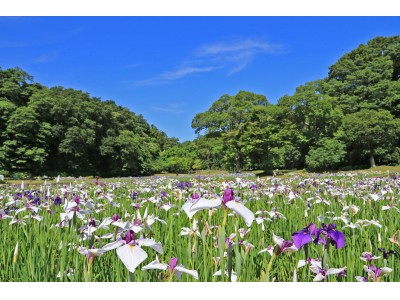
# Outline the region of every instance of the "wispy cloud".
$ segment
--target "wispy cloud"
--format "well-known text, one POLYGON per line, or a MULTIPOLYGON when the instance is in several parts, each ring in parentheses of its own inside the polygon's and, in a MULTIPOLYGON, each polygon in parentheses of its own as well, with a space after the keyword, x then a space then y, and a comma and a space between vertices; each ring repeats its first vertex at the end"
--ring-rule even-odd
POLYGON ((196 50, 193 56, 180 63, 180 66, 171 71, 167 71, 153 77, 135 82, 135 86, 142 86, 164 84, 177 80, 196 73, 204 73, 222 69, 226 71, 227 76, 240 72, 252 62, 253 62, 257 55, 276 54, 280 53, 282 49, 282 45, 272 44, 261 40, 251 39, 242 39, 228 42, 218 43, 205 45, 196 50))
POLYGON ((181 114, 185 112, 184 108, 182 104, 170 103, 167 105, 162 107, 158 106, 154 106, 153 105, 152 110, 165 113, 174 114, 181 114))
POLYGON ((227 53, 238 53, 245 52, 253 54, 265 52, 263 53, 275 53, 282 48, 280 45, 272 44, 263 41, 251 39, 247 39, 245 40, 238 40, 233 42, 225 43, 218 43, 204 46, 199 49, 198 54, 201 55, 217 55, 227 53))
POLYGON ((205 67, 199 67, 183 66, 172 71, 166 72, 152 78, 147 79, 138 81, 137 80, 136 85, 144 86, 147 85, 153 85, 166 83, 175 80, 179 79, 194 73, 200 73, 209 72, 215 70, 216 68, 215 66, 205 67))

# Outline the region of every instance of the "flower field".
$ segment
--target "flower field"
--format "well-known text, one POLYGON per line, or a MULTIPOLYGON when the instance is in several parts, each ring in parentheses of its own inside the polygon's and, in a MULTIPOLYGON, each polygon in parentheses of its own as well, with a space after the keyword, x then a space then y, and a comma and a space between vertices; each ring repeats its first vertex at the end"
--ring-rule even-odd
POLYGON ((234 174, 211 176, 125 178, 121 179, 85 181, 79 179, 31 184, 3 184, 0 188, 0 282, 62 282, 66 281, 117 282, 133 281, 138 282, 180 281, 187 282, 257 282, 261 281, 296 282, 400 282, 399 264, 400 228, 399 220, 400 180, 398 174, 371 175, 351 173, 297 175, 286 178, 271 177, 259 178, 251 174, 234 174))

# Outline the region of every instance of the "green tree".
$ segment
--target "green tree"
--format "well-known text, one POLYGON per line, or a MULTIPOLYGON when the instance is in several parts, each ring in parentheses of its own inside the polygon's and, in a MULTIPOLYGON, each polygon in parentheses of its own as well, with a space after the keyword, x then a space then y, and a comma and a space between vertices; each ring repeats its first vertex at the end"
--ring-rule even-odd
POLYGON ((47 140, 51 137, 51 125, 45 122, 41 123, 35 111, 30 106, 23 106, 16 109, 14 113, 9 118, 7 122, 7 126, 3 134, 4 141, 1 150, 5 166, 9 171, 22 172, 29 172, 32 174, 39 174, 44 168, 47 156, 46 145, 47 140))
POLYGON ((328 82, 327 91, 330 95, 338 98, 338 103, 345 114, 353 113, 363 109, 384 109, 389 111, 396 117, 400 117, 400 36, 393 36, 391 37, 378 37, 371 40, 365 45, 363 44, 356 49, 346 54, 330 67, 328 76, 326 80, 328 82))
POLYGON ((337 169, 344 160, 347 153, 346 150, 346 145, 342 142, 340 140, 327 138, 323 138, 315 145, 317 146, 312 147, 306 157, 306 163, 308 169, 314 171, 329 170, 333 170, 337 169))
POLYGON ((400 127, 400 120, 395 118, 387 110, 381 110, 377 111, 373 110, 362 109, 361 111, 344 116, 340 134, 347 145, 351 150, 360 152, 361 157, 368 157, 370 162, 371 167, 375 167, 375 156, 381 156, 389 152, 394 151, 394 148, 399 141, 400 127))
POLYGON ((245 91, 241 91, 234 96, 224 95, 214 102, 209 109, 205 112, 197 114, 192 121, 192 128, 194 128, 196 133, 204 132, 205 136, 219 136, 223 138, 225 142, 234 153, 235 157, 234 159, 236 171, 241 171, 244 161, 243 152, 246 144, 243 138, 244 129, 251 115, 251 111, 256 107, 263 106, 267 106, 268 102, 265 96, 245 91))

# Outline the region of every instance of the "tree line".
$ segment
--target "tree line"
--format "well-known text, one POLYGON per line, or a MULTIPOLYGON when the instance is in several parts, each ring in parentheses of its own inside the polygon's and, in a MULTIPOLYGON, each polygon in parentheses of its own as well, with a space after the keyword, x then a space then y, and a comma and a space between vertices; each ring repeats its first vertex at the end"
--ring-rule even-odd
POLYGON ((293 95, 284 95, 275 105, 268 102, 265 96, 242 90, 235 95, 222 95, 207 111, 196 114, 192 121, 192 126, 198 137, 194 140, 181 143, 148 123, 144 118, 111 101, 103 101, 84 92, 68 88, 58 87, 49 88, 33 81, 33 77, 19 68, 0 70, 0 173, 7 176, 62 175, 98 175, 103 177, 147 175, 163 171, 180 173, 201 169, 224 169, 235 171, 258 169, 307 169, 311 171, 333 170, 385 164, 400 164, 400 36, 375 38, 346 54, 330 67, 326 78, 316 80, 298 87, 293 95))
POLYGON ((381 164, 400 165, 400 36, 375 38, 346 54, 330 67, 326 78, 315 80, 298 87, 293 95, 286 95, 280 98, 276 105, 270 104, 265 96, 246 91, 241 91, 235 95, 224 95, 214 102, 207 111, 197 114, 192 121, 192 127, 199 136, 193 141, 178 145, 161 153, 160 160, 164 167, 172 171, 176 169, 228 169, 232 171, 240 171, 244 169, 307 169, 311 171, 317 171, 359 168, 381 164))
POLYGON ((58 174, 79 176, 96 175, 105 177, 116 176, 147 175, 153 172, 152 164, 161 152, 178 143, 178 139, 169 137, 163 132, 147 122, 142 115, 137 115, 127 109, 117 105, 112 101, 102 101, 81 91, 68 88, 56 87, 48 88, 38 83, 34 83, 32 77, 24 71, 18 68, 0 70, 0 174, 19 177, 41 175, 54 176, 58 174))

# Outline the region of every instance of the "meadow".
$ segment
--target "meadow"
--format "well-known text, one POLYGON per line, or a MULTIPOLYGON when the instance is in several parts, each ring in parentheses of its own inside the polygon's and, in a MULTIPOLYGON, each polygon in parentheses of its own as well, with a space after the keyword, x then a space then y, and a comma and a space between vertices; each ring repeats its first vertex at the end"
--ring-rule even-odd
POLYGON ((359 172, 325 173, 294 173, 276 177, 259 177, 252 173, 179 176, 162 176, 103 179, 67 179, 5 182, 0 188, 0 282, 7 282, 124 282, 128 281, 145 282, 177 281, 214 282, 226 281, 245 282, 311 282, 315 281, 334 282, 378 281, 399 282, 398 255, 400 236, 399 212, 400 180, 398 172, 366 171, 359 172))

